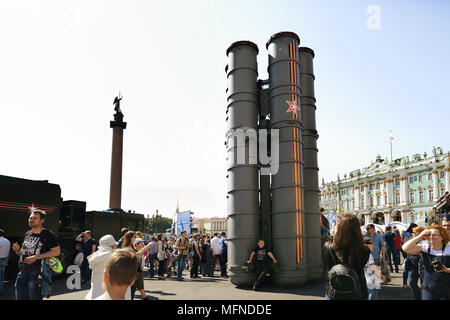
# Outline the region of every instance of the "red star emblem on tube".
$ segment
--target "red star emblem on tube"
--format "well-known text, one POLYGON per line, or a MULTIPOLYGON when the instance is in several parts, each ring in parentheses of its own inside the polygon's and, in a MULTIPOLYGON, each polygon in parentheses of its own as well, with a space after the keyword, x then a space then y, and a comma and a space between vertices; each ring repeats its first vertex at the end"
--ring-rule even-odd
POLYGON ((32 203, 31 207, 28 207, 30 213, 31 213, 35 210, 39 208, 35 207, 34 203, 32 203))
POLYGON ((301 109, 300 108, 297 103, 297 98, 295 98, 294 101, 285 101, 288 103, 289 107, 287 111, 288 112, 293 112, 294 115, 296 115, 296 112, 301 109))

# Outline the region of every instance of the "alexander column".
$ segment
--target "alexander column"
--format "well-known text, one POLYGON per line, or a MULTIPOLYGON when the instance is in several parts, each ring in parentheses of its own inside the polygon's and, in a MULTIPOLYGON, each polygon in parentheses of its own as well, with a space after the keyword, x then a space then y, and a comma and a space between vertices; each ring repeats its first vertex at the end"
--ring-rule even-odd
POLYGON ((122 168, 123 146, 123 131, 126 127, 127 123, 123 121, 123 116, 122 112, 120 108, 120 101, 122 97, 119 92, 119 96, 115 98, 114 103, 114 109, 116 112, 114 115, 114 121, 110 121, 110 127, 113 128, 112 152, 111 167, 110 194, 110 202, 109 207, 113 210, 121 210, 121 198, 122 176, 122 168))

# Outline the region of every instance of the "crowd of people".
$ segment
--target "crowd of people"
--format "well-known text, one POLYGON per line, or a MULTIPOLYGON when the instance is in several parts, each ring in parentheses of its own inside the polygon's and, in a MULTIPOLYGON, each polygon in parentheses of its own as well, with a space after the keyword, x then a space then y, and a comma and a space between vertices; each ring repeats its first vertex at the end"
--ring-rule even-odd
MULTIPOLYGON (((450 296, 450 232, 449 215, 442 221, 442 225, 434 224, 426 229, 411 223, 402 235, 395 227, 387 226, 384 234, 376 232, 374 224, 368 224, 363 235, 357 216, 347 214, 338 222, 334 236, 324 238, 322 257, 326 278, 325 289, 325 299, 361 299, 376 300, 381 286, 391 281, 391 273, 399 271, 403 264, 403 288, 410 288, 415 300, 448 300, 450 296)), ((80 268, 81 282, 91 284, 85 299, 134 299, 137 290, 143 299, 147 299, 144 283, 144 267, 148 268, 148 276, 160 280, 176 276, 176 280, 183 281, 183 271, 189 270, 190 278, 213 277, 216 270, 220 272, 220 276, 227 279, 227 252, 228 242, 225 232, 202 235, 198 233, 189 236, 184 230, 179 236, 172 234, 148 234, 123 228, 118 242, 109 234, 101 237, 98 242, 92 237, 92 231, 87 230, 76 237, 76 251, 72 262, 80 268)), ((0 293, 2 292, 4 271, 10 248, 19 258, 19 270, 15 284, 16 300, 39 300, 48 295, 53 271, 59 269, 58 264, 48 263, 60 255, 61 250, 57 239, 53 232, 44 227, 46 212, 38 209, 31 211, 28 222, 31 229, 26 232, 21 246, 17 242, 11 245, 0 228, 0 293)), ((255 265, 256 278, 252 285, 255 291, 260 287, 269 271, 270 262, 278 263, 275 257, 268 249, 263 240, 259 240, 254 250, 250 253, 247 263, 255 265)))
POLYGON ((400 273, 401 257, 403 257, 403 288, 410 288, 414 300, 450 300, 450 220, 448 216, 442 221, 442 225, 434 224, 425 229, 413 223, 409 224, 406 231, 402 234, 395 227, 387 226, 384 234, 376 232, 374 224, 368 224, 364 235, 362 234, 359 221, 355 215, 345 215, 338 223, 332 240, 325 242, 323 246, 322 258, 326 273, 326 299, 331 300, 363 299, 376 300, 382 284, 390 283, 392 272, 400 273))
MULTIPOLYGON (((172 234, 145 234, 140 231, 134 231, 127 228, 122 228, 121 237, 117 242, 111 234, 103 235, 98 242, 93 238, 91 229, 84 231, 75 238, 75 253, 69 263, 79 267, 81 280, 81 284, 90 284, 90 289, 85 298, 89 300, 111 298, 117 298, 122 291, 124 299, 133 300, 137 289, 140 293, 142 299, 147 299, 144 284, 144 267, 148 267, 148 274, 152 279, 156 274, 160 281, 175 275, 177 280, 182 282, 184 270, 190 270, 190 278, 213 277, 217 267, 221 277, 227 278, 226 266, 228 241, 225 232, 203 235, 197 234, 189 235, 183 230, 179 236, 172 234), (131 280, 125 277, 130 271, 120 269, 133 266, 135 277, 131 280), (107 294, 110 288, 112 294, 107 294), (121 252, 125 249, 128 253, 121 252)), ((12 245, 4 236, 4 231, 0 229, 0 294, 2 293, 5 268, 11 250, 20 258, 18 263, 19 269, 15 284, 15 295, 17 300, 38 300, 49 296, 52 282, 52 269, 48 261, 53 258, 61 265, 57 258, 62 253, 57 238, 53 232, 44 227, 46 212, 35 208, 30 214, 28 221, 30 229, 26 233, 21 245, 17 242, 12 245)))
POLYGON ((227 241, 225 232, 208 235, 193 234, 188 236, 185 230, 178 236, 171 234, 145 234, 139 231, 134 231, 127 228, 122 228, 121 233, 122 237, 116 242, 112 235, 105 235, 99 241, 99 247, 96 251, 96 241, 92 237, 92 232, 88 230, 82 233, 76 238, 77 244, 77 251, 74 260, 74 264, 80 266, 82 283, 91 282, 91 287, 85 299, 94 299, 113 298, 105 293, 107 288, 115 288, 114 275, 109 276, 105 274, 113 264, 108 264, 114 255, 114 262, 120 265, 120 259, 126 259, 131 264, 129 256, 122 253, 116 257, 114 253, 119 250, 126 249, 135 254, 137 261, 135 272, 136 276, 133 282, 120 282, 121 286, 130 283, 126 290, 117 289, 115 293, 123 291, 124 299, 133 300, 135 296, 135 292, 139 291, 142 299, 147 299, 144 284, 144 267, 148 267, 148 276, 153 279, 156 275, 158 280, 162 280, 175 276, 178 281, 183 281, 183 271, 190 270, 190 278, 213 277, 217 263, 222 277, 227 277, 226 271, 227 241))

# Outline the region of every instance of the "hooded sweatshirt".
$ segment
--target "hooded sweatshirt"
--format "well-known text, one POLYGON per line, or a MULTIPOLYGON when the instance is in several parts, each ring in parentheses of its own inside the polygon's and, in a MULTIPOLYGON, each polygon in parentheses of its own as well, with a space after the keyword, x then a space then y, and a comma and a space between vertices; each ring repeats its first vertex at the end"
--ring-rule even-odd
POLYGON ((113 253, 113 249, 111 247, 103 246, 99 246, 97 251, 87 257, 89 264, 90 269, 92 269, 92 273, 91 288, 85 298, 85 300, 91 300, 95 299, 105 293, 102 287, 102 283, 105 265, 107 260, 111 255, 113 253))

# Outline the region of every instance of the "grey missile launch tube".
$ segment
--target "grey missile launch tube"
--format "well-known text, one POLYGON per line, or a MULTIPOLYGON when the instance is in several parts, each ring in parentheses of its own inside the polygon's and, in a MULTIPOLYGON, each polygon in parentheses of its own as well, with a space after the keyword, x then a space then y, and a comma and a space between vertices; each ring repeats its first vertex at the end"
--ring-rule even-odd
POLYGON ((254 43, 247 41, 240 41, 232 44, 227 51, 229 61, 226 69, 228 82, 227 112, 228 116, 227 148, 228 216, 228 269, 231 282, 236 285, 246 285, 254 281, 255 275, 246 271, 245 266, 251 252, 256 246, 260 233, 259 196, 257 153, 249 154, 250 150, 257 151, 256 141, 258 125, 257 65, 256 57, 258 53, 258 47, 254 43), (244 140, 235 139, 235 130, 241 130, 248 133, 251 137, 248 142, 244 140), (238 162, 238 149, 241 145, 245 152, 245 163, 238 162), (254 143, 253 148, 249 145, 250 140, 254 143))
POLYGON ((318 154, 317 143, 318 136, 316 128, 315 112, 316 108, 315 104, 314 83, 313 63, 314 53, 312 49, 304 47, 299 47, 300 77, 302 99, 301 116, 304 126, 302 131, 303 143, 303 157, 304 163, 303 170, 305 187, 304 192, 305 227, 305 243, 307 252, 308 278, 309 281, 318 281, 322 280, 321 238, 320 221, 320 212, 319 197, 320 193, 318 171, 319 171, 317 159, 318 154))
POLYGON ((299 109, 301 100, 300 89, 300 81, 298 52, 299 38, 294 32, 281 32, 272 36, 266 46, 269 52, 269 63, 268 67, 269 79, 269 93, 270 129, 279 129, 279 172, 272 176, 272 244, 273 252, 279 262, 279 271, 274 274, 274 279, 278 286, 286 287, 301 286, 308 280, 306 252, 303 236, 305 230, 303 186, 302 142, 301 131, 303 126, 299 109))

